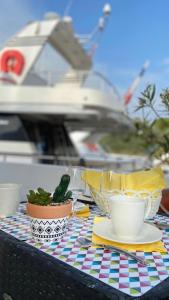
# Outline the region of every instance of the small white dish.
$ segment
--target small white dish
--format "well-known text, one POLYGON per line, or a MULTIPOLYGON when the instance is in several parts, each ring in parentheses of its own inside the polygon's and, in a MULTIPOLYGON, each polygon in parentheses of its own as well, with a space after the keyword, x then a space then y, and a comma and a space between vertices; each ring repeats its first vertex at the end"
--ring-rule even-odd
POLYGON ((75 211, 77 212, 81 210, 81 209, 85 207, 85 204, 84 204, 80 202, 76 202, 75 205, 75 211))
POLYGON ((98 236, 107 240, 120 243, 131 244, 146 244, 156 242, 162 239, 162 233, 159 229, 152 225, 144 223, 143 228, 140 235, 138 236, 136 240, 132 241, 128 240, 124 240, 116 236, 113 230, 111 221, 109 219, 105 219, 105 220, 93 225, 93 232, 98 236))

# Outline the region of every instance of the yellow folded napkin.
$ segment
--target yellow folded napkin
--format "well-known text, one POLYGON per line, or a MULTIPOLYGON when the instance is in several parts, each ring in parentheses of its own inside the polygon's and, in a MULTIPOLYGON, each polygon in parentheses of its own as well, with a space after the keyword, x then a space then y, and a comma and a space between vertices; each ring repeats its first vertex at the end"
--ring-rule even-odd
POLYGON ((124 190, 149 190, 147 191, 161 190, 166 186, 166 182, 163 171, 160 167, 157 167, 152 169, 128 173, 129 174, 123 174, 115 173, 111 172, 111 181, 109 175, 108 177, 108 172, 102 173, 98 171, 92 170, 85 170, 82 176, 82 178, 89 186, 90 187, 99 190, 101 178, 101 176, 105 176, 105 187, 109 190, 113 189, 124 190))
MULTIPOLYGON (((159 252, 164 253, 162 252, 167 252, 166 248, 164 246, 162 241, 160 241, 148 244, 126 244, 114 242, 109 241, 100 237, 93 233, 92 236, 92 242, 98 244, 102 244, 115 246, 128 251, 136 251, 153 252, 159 252)), ((102 217, 98 217, 96 216, 94 220, 94 224, 104 220, 104 218, 102 217)))
POLYGON ((89 217, 90 213, 89 205, 85 205, 85 206, 80 209, 80 210, 76 212, 76 215, 79 217, 89 217))
POLYGON ((82 217, 83 218, 84 217, 85 218, 89 217, 90 213, 89 205, 86 205, 80 209, 79 210, 75 212, 75 215, 80 218, 82 217))

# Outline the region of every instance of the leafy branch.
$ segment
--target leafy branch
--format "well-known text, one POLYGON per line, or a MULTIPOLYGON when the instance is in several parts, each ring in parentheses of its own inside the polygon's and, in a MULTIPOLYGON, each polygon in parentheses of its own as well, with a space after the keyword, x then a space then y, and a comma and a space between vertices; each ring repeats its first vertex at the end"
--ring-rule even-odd
POLYGON ((160 99, 162 104, 164 108, 163 113, 165 112, 168 118, 164 118, 159 112, 156 107, 156 100, 155 98, 156 94, 156 90, 155 85, 148 85, 146 89, 142 92, 139 98, 139 104, 136 111, 142 110, 143 114, 143 122, 139 122, 136 126, 137 132, 141 132, 144 141, 146 146, 149 151, 150 156, 154 156, 162 158, 168 162, 167 156, 162 155, 168 153, 169 153, 169 89, 164 89, 160 95, 160 99), (151 121, 148 120, 147 116, 150 116, 151 112, 153 112, 156 118, 155 120, 151 121), (149 111, 147 115, 145 115, 145 111, 149 111))

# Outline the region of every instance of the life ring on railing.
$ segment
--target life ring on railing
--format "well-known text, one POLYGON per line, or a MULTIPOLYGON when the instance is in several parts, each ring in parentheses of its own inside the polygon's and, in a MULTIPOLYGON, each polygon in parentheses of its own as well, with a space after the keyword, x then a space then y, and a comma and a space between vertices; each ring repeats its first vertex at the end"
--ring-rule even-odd
POLYGON ((17 50, 7 50, 2 54, 0 62, 0 70, 5 73, 12 72, 18 75, 21 75, 25 62, 24 58, 22 54, 22 53, 17 50))

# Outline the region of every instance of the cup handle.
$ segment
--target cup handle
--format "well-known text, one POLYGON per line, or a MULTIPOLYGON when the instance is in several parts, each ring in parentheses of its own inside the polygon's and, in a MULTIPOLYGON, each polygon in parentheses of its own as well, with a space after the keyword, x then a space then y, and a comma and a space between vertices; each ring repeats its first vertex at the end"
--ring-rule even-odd
POLYGON ((146 202, 146 206, 144 219, 147 219, 151 211, 152 206, 151 203, 151 199, 147 199, 145 200, 146 202))

